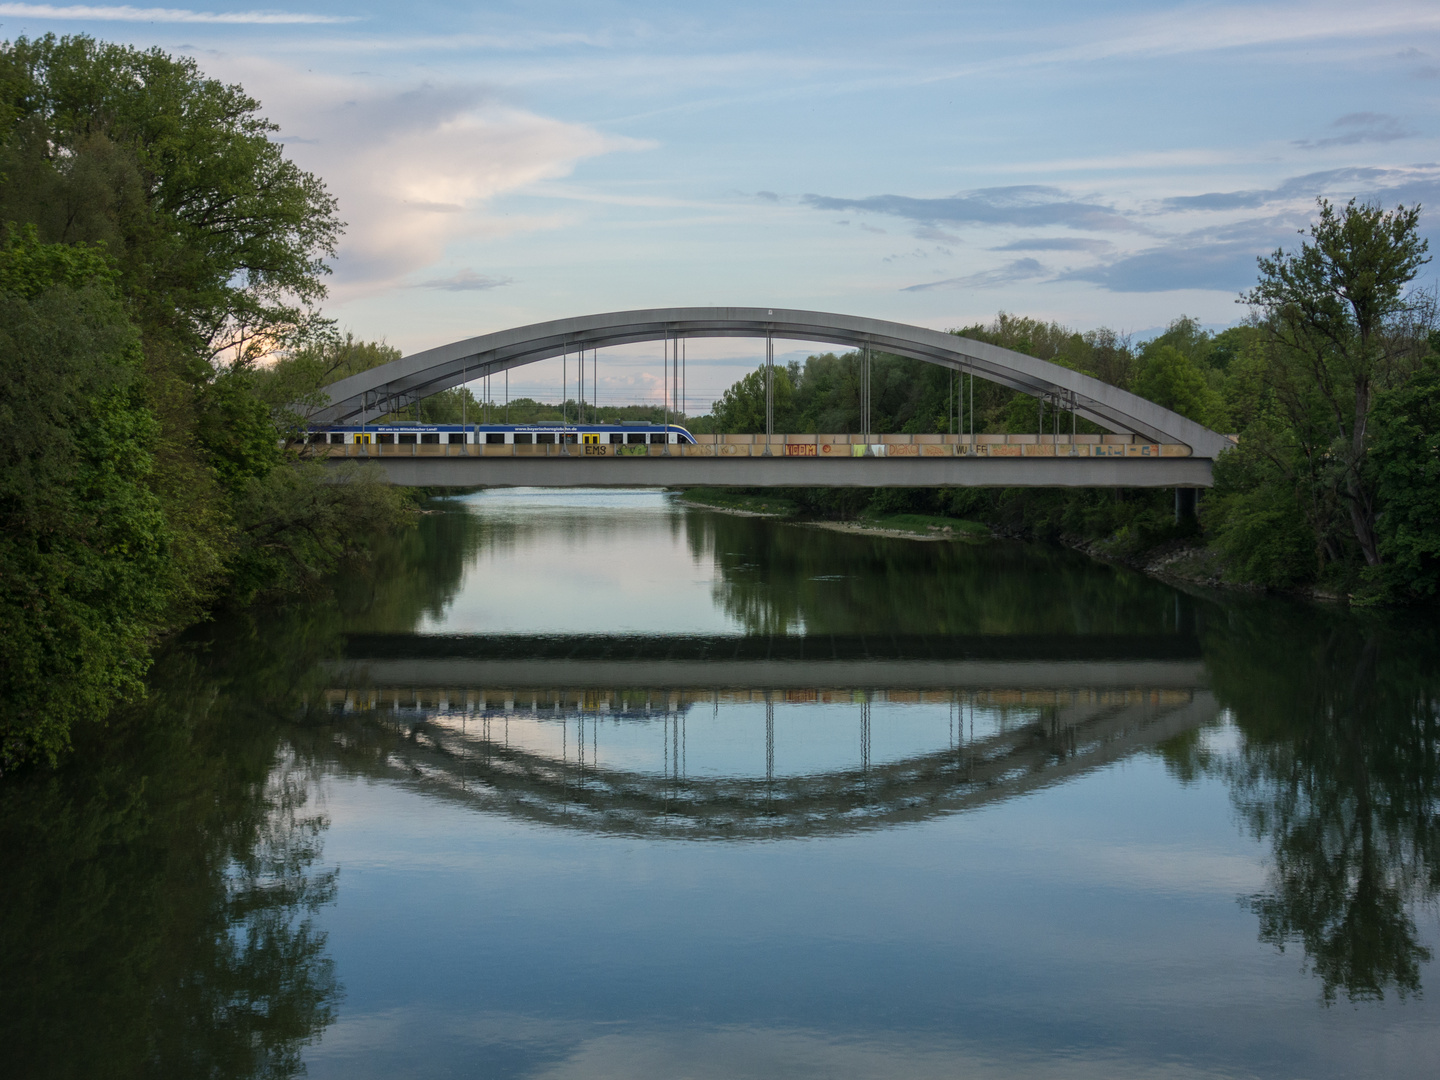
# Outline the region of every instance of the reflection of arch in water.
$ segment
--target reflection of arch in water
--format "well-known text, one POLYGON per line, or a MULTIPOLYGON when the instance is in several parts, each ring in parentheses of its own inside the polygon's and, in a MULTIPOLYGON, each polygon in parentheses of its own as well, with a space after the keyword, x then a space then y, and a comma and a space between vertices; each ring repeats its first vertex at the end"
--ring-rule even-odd
MULTIPOLYGON (((331 731, 333 754, 367 774, 423 783, 427 791, 481 809, 552 825, 605 833, 691 839, 752 839, 832 835, 911 822, 985 805, 1041 789, 1155 746, 1213 720, 1220 710, 1208 690, 1004 690, 955 692, 954 701, 1021 706, 1039 717, 974 742, 876 765, 859 760, 854 767, 819 774, 785 777, 696 777, 599 767, 506 745, 491 734, 501 711, 464 711, 465 689, 451 688, 449 713, 364 710, 338 716, 331 731)), ((584 718, 586 697, 596 700, 598 692, 572 691, 566 718, 584 718)), ((334 691, 332 704, 361 703, 352 691, 334 691)), ((664 690, 665 708, 694 703, 664 690)), ((904 696, 907 691, 892 688, 882 696, 904 696)), ((373 688, 379 702, 387 691, 373 688)))

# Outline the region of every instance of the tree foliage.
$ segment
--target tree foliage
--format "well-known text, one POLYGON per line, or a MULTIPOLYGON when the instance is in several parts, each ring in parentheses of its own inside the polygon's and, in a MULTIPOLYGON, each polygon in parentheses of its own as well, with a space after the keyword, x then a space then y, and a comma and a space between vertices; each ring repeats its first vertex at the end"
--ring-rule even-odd
POLYGON ((1385 564, 1379 582, 1386 593, 1406 599, 1433 599, 1440 591, 1440 362, 1434 355, 1428 370, 1407 384, 1378 394, 1373 413, 1371 460, 1378 502, 1382 509, 1376 524, 1379 552, 1385 564))
POLYGON ((1200 367, 1175 346, 1164 344, 1145 352, 1132 386, 1135 393, 1199 423, 1206 424, 1216 411, 1213 394, 1200 367))
MULTIPOLYGON (((311 585, 341 558, 364 553, 370 531, 397 523, 403 500, 380 484, 356 479, 337 485, 281 448, 294 420, 265 391, 280 385, 257 364, 265 355, 314 351, 334 336, 317 310, 340 225, 325 185, 287 160, 257 102, 240 88, 206 78, 193 60, 76 36, 0 42, 0 222, 6 231, 0 258, 0 378, 4 383, 0 515, 4 515, 1 648, 6 703, 0 768, 60 752, 77 720, 103 721, 113 703, 139 692, 150 646, 162 634, 213 606, 311 585)), ((287 393, 327 373, 312 365, 292 371, 287 393)), ((368 349, 348 340, 335 351, 368 349)))
POLYGON ((1425 334, 1416 334, 1415 316, 1424 312, 1404 291, 1427 260, 1428 242, 1418 235, 1419 208, 1399 206, 1392 212, 1351 201, 1339 213, 1327 199, 1319 200, 1319 217, 1296 252, 1279 251, 1259 261, 1260 280, 1244 299, 1263 313, 1272 342, 1271 369, 1280 402, 1307 455, 1325 460, 1312 470, 1312 482, 1328 485, 1342 497, 1356 541, 1368 565, 1379 566, 1382 558, 1375 530, 1378 508, 1373 478, 1367 466, 1370 414, 1376 392, 1408 378, 1428 345, 1425 334))
POLYGON ((251 357, 297 339, 315 324, 314 306, 324 295, 323 278, 341 228, 334 201, 318 178, 297 168, 270 137, 277 130, 241 88, 204 77, 193 59, 77 37, 44 36, 0 45, 1 213, 5 219, 34 222, 44 240, 63 243, 104 242, 117 259, 125 292, 147 332, 163 326, 205 356, 251 357))
POLYGON ((175 591, 167 557, 173 539, 151 484, 158 424, 144 402, 140 378, 139 339, 114 291, 111 267, 95 250, 40 244, 29 228, 8 234, 0 259, 0 420, 0 667, 0 770, 29 756, 53 757, 66 746, 68 728, 81 717, 104 713, 113 701, 139 693, 150 645, 170 612, 175 591))
MULTIPOLYGON (((713 413, 720 430, 726 432, 765 431, 767 422, 766 399, 766 368, 762 366, 733 384, 713 406, 713 413)), ((785 430, 794 423, 794 389, 790 372, 783 367, 774 367, 773 416, 778 430, 785 430)))

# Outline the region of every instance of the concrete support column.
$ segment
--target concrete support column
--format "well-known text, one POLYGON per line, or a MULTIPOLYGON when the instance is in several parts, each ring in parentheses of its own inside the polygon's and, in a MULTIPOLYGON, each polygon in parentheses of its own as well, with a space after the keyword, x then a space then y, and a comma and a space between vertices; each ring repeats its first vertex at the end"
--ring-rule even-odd
POLYGON ((767 332, 766 336, 765 369, 765 387, 766 441, 765 456, 770 456, 772 452, 771 447, 774 431, 774 381, 773 358, 773 336, 767 332))
POLYGON ((1176 524, 1196 522, 1197 488, 1175 488, 1175 515, 1174 519, 1176 524))

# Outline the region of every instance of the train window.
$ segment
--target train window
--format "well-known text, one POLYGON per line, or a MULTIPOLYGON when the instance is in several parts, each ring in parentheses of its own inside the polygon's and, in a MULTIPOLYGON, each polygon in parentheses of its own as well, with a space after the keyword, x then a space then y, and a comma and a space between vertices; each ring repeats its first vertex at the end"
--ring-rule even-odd
POLYGON ((421 442, 425 444, 438 444, 440 441, 440 437, 439 433, 421 433, 421 442))
POLYGON ((345 441, 345 434, 336 432, 330 434, 330 442, 333 444, 343 444, 345 441))
POLYGON ((666 440, 666 436, 662 433, 652 433, 649 437, 649 442, 652 444, 663 444, 666 440))
POLYGON ((517 444, 531 444, 533 441, 533 437, 531 433, 516 433, 514 437, 514 442, 517 444))
POLYGON ((536 434, 536 443, 552 444, 555 443, 555 437, 554 433, 540 433, 536 434))
POLYGON ((646 436, 642 433, 632 433, 634 432, 626 434, 626 442, 632 444, 641 444, 646 442, 646 436))
POLYGON ((393 444, 395 441, 395 437, 393 433, 381 433, 377 435, 377 441, 382 444, 393 444))
POLYGON ((623 433, 610 433, 608 437, 608 442, 612 444, 623 444, 624 440, 624 436, 623 433))
POLYGON ((577 441, 577 437, 576 433, 563 433, 562 438, 563 442, 567 444, 575 444, 577 441))
POLYGON ((449 433, 447 441, 451 444, 462 444, 467 440, 464 432, 454 432, 449 433))
POLYGON ((403 433, 398 435, 398 442, 401 444, 416 444, 416 435, 413 433, 403 433))
MULTIPOLYGON (((503 444, 505 441, 504 433, 496 432, 486 433, 485 440, 487 444, 503 444)), ((516 440, 519 441, 518 435, 516 440)))

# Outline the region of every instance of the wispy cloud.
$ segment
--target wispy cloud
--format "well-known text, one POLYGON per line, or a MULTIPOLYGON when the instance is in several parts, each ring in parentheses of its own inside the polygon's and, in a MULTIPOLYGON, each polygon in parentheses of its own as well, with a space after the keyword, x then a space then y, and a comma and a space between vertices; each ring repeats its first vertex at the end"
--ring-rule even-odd
MULTIPOLYGON (((1069 270, 1054 280, 1091 282, 1108 291, 1120 293, 1148 293, 1181 290, 1210 290, 1237 293, 1255 282, 1257 256, 1294 244, 1299 231, 1313 218, 1315 197, 1354 198, 1382 205, 1432 205, 1440 201, 1440 164, 1399 169, 1361 168, 1324 171, 1291 178, 1273 188, 1178 197, 1163 201, 1166 210, 1262 211, 1226 224, 1183 232, 1149 248, 1102 259, 1097 265, 1069 270)), ((1007 245, 1003 250, 1025 250, 1007 245)))
POLYGON ((1318 149, 1337 146, 1347 146, 1362 143, 1385 143, 1407 138, 1416 133, 1404 126, 1398 118, 1390 115, 1371 112, 1357 112, 1340 117, 1331 124, 1332 128, 1341 129, 1341 134, 1316 140, 1295 140, 1294 145, 1306 149, 1318 149))
POLYGON ((1238 48, 1306 43, 1320 40, 1374 38, 1440 27, 1440 10, 1430 3, 1405 0, 1359 6, 1347 3, 1252 4, 1228 6, 1198 4, 1114 20, 1097 20, 1087 27, 1094 35, 1089 41, 1052 53, 1053 58, 1105 59, 1123 56, 1168 56, 1238 48))
POLYGON ((1017 240, 991 249, 998 251, 1059 251, 1082 252, 1095 254, 1110 251, 1114 247, 1109 241, 1097 239, 1074 237, 1038 237, 1017 240))
POLYGON ((1046 275, 1050 272, 1033 257, 1016 260, 1001 267, 969 275, 913 285, 903 288, 902 292, 921 292, 939 289, 956 288, 985 288, 1019 281, 1032 280, 1046 275))
POLYGON ((1058 189, 1034 184, 978 190, 947 197, 921 198, 890 194, 854 199, 808 194, 801 201, 814 209, 830 211, 851 210, 896 216, 928 225, 943 223, 973 225, 1059 226, 1107 231, 1139 229, 1137 225, 1111 207, 1069 199, 1058 189))
POLYGON ((1253 242, 1208 240, 1204 238, 1186 237, 1150 250, 1126 256, 1098 266, 1070 271, 1059 276, 1056 280, 1089 282, 1116 293, 1143 293, 1185 290, 1212 290, 1236 292, 1255 282, 1257 253, 1274 248, 1275 244, 1259 247, 1253 242))
POLYGON ((415 283, 412 287, 457 292, 484 291, 513 284, 513 278, 497 278, 479 274, 468 267, 448 277, 431 279, 415 283))
POLYGON ((1271 205, 1303 200, 1308 203, 1317 196, 1330 194, 1378 195, 1388 199, 1430 201, 1440 176, 1440 167, 1431 165, 1400 169, 1366 167, 1329 170, 1288 178, 1275 187, 1170 197, 1161 202, 1163 210, 1206 210, 1225 211, 1241 209, 1255 209, 1271 205))
POLYGON ((125 5, 59 5, 16 3, 0 3, 0 16, 46 20, 263 25, 340 24, 360 21, 360 17, 267 11, 248 11, 212 12, 164 8, 142 8, 125 5))

